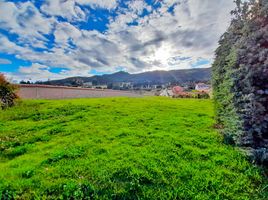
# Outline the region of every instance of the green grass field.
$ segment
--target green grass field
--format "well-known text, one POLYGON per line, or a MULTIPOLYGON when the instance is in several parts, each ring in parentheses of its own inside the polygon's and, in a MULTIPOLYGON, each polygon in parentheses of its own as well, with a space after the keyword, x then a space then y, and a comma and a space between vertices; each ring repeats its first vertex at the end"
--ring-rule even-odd
POLYGON ((221 135, 213 129, 214 117, 212 102, 208 100, 156 98, 105 98, 101 99, 55 100, 38 100, 24 101, 15 107, 0 112, 0 197, 8 199, 14 197, 21 199, 163 199, 189 199, 212 200, 233 199, 238 200, 267 199, 267 183, 264 179, 261 170, 249 163, 237 149, 223 144, 221 135))

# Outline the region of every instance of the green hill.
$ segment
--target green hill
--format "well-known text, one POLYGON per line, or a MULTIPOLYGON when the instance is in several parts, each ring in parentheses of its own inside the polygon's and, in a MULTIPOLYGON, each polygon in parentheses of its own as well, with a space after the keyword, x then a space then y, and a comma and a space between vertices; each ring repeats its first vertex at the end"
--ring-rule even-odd
POLYGON ((106 98, 102 99, 52 100, 39 100, 23 101, 20 105, 0 112, 0 199, 11 199, 15 197, 19 199, 198 199, 202 200, 211 199, 267 199, 267 183, 262 177, 261 170, 249 163, 237 149, 223 144, 221 135, 213 128, 214 120, 214 113, 211 100, 151 98, 106 98))
POLYGON ((121 82, 130 82, 134 84, 142 84, 146 83, 155 84, 178 83, 194 82, 205 81, 209 81, 211 77, 211 68, 198 68, 194 69, 173 70, 167 71, 152 71, 134 74, 127 73, 122 71, 111 74, 98 75, 90 77, 70 77, 65 79, 57 80, 52 80, 47 82, 43 82, 44 84, 61 85, 65 85, 80 84, 84 82, 91 82, 99 84, 107 84, 121 82))

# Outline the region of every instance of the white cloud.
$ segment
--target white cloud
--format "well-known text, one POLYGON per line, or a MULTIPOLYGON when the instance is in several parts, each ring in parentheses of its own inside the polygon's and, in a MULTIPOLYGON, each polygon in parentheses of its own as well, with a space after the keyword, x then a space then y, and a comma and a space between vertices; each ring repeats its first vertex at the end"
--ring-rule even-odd
POLYGON ((75 70, 67 70, 63 69, 58 73, 54 73, 50 71, 52 68, 48 66, 37 63, 34 63, 30 66, 20 66, 18 72, 12 73, 5 73, 5 74, 10 80, 17 81, 22 80, 29 81, 27 80, 34 81, 45 81, 53 79, 61 79, 70 76, 80 76, 85 74, 90 75, 88 72, 83 71, 74 69, 75 70))
POLYGON ((137 14, 141 15, 142 14, 144 9, 145 9, 149 11, 151 11, 151 6, 150 6, 142 0, 137 0, 133 1, 128 4, 129 8, 129 11, 134 13, 137 14))
POLYGON ((48 18, 44 17, 34 5, 30 2, 20 3, 16 4, 11 2, 0 2, 0 24, 1 28, 8 30, 11 34, 12 33, 18 34, 19 38, 18 42, 25 45, 30 45, 36 47, 45 48, 44 43, 48 41, 43 34, 48 34, 51 32, 53 25, 55 21, 53 18, 48 18))
POLYGON ((52 16, 59 16, 65 18, 69 21, 84 21, 88 18, 86 18, 86 13, 78 6, 74 0, 63 1, 61 0, 46 0, 42 6, 41 7, 42 12, 52 16))
POLYGON ((118 5, 117 0, 74 0, 79 4, 84 5, 88 5, 94 8, 101 8, 110 10, 111 9, 115 9, 117 6, 118 5))
POLYGON ((0 64, 12 64, 12 62, 10 60, 6 59, 4 59, 0 58, 0 64))
POLYGON ((9 73, 5 73, 6 76, 14 81, 24 80, 26 81, 30 80, 31 81, 43 80, 44 81, 52 78, 53 79, 64 78, 62 77, 65 77, 60 74, 53 73, 49 72, 50 67, 36 63, 31 64, 33 65, 27 67, 23 66, 20 67, 18 71, 19 72, 9 73))
POLYGON ((81 31, 72 25, 66 22, 61 22, 63 23, 57 23, 54 34, 55 38, 55 41, 58 46, 63 48, 67 46, 70 46, 69 42, 80 37, 81 37, 82 34, 81 31))
MULTIPOLYGON (((234 7, 233 0, 193 0, 175 1, 168 0, 158 1, 163 5, 155 11, 142 0, 130 1, 128 4, 129 9, 118 9, 118 16, 114 19, 111 18, 106 32, 102 33, 95 30, 82 30, 72 24, 72 21, 78 22, 87 18, 86 14, 78 5, 88 5, 96 8, 115 9, 118 5, 116 1, 97 1, 76 0, 64 1, 66 7, 60 6, 59 0, 42 5, 41 9, 52 17, 46 17, 36 8, 30 2, 18 4, 3 2, 4 8, 0 5, 0 25, 12 32, 17 33, 20 37, 19 42, 12 42, 5 37, 0 35, 0 51, 5 53, 14 54, 19 58, 32 61, 34 63, 39 63, 45 66, 56 67, 64 67, 70 69, 59 76, 35 65, 28 69, 21 68, 20 75, 33 74, 40 79, 42 75, 36 75, 42 71, 44 77, 56 78, 60 76, 88 75, 90 69, 96 69, 99 71, 115 71, 118 66, 124 67, 128 72, 135 72, 146 71, 156 69, 176 69, 189 68, 201 58, 212 62, 213 58, 213 53, 217 45, 217 41, 221 35, 226 29, 230 20, 230 10, 234 7), (42 52, 35 51, 29 46, 21 46, 22 40, 29 40, 37 46, 43 46, 46 41, 42 34, 53 33, 55 40, 52 48, 42 52), (34 12, 37 19, 29 19, 25 16, 29 7, 34 12), (53 16, 61 16, 71 21, 70 22, 60 22, 55 20, 53 16), (190 57, 191 59, 173 61, 175 57, 190 57), (149 15, 142 16, 142 12, 146 9, 149 15), (18 18, 18 16, 24 16, 25 22, 18 18), (173 7, 173 12, 168 12, 171 6, 173 7), (50 9, 48 7, 45 9, 45 5, 54 7, 50 9), (5 14, 1 13, 1 9, 4 10, 5 14)), ((211 65, 207 64, 202 66, 208 67, 211 65)))
POLYGON ((192 0, 188 1, 163 1, 163 6, 159 9, 155 11, 150 15, 138 19, 138 26, 127 26, 127 24, 134 20, 133 13, 130 12, 124 13, 116 18, 109 26, 108 36, 118 44, 122 44, 124 55, 128 57, 126 66, 136 65, 132 70, 140 70, 138 66, 143 67, 147 70, 156 69, 185 68, 192 67, 190 61, 186 64, 178 61, 177 65, 169 66, 168 60, 172 57, 177 56, 189 56, 196 60, 201 57, 211 61, 213 58, 213 53, 217 45, 217 42, 222 33, 226 30, 230 19, 229 13, 234 6, 232 1, 221 0, 217 1, 209 0, 202 1, 192 0), (174 9, 173 13, 167 12, 168 8, 174 4, 174 9), (132 57, 136 58, 134 63, 132 57))

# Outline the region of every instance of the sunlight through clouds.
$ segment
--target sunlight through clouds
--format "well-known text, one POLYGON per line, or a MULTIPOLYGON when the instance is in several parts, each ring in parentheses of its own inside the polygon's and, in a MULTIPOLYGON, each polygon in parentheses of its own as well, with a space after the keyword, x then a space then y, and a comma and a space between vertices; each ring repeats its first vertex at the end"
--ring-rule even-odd
MULTIPOLYGON (((167 70, 172 69, 180 69, 198 67, 210 67, 210 64, 198 65, 197 59, 207 60, 208 64, 212 62, 215 49, 219 38, 226 28, 231 18, 230 13, 234 6, 233 0, 179 0, 145 1, 137 0, 133 1, 113 0, 90 1, 78 0, 63 1, 57 0, 47 0, 42 2, 24 1, 0 1, 0 59, 6 59, 11 54, 18 59, 31 62, 33 66, 25 66, 32 69, 37 63, 52 68, 63 67, 69 69, 67 74, 54 73, 48 74, 53 78, 81 75, 89 76, 92 70, 116 72, 120 65, 129 72, 138 72, 159 69, 167 70), (187 60, 173 60, 177 57, 191 57, 187 60)), ((13 70, 23 66, 17 66, 13 63, 6 72, 17 77, 23 77, 25 72, 17 70, 13 70)))

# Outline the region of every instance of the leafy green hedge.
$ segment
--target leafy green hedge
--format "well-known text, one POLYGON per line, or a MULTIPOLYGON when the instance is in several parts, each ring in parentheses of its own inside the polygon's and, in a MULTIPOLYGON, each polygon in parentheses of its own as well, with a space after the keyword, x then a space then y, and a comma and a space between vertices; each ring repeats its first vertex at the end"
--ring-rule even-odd
POLYGON ((267 164, 268 158, 268 66, 268 0, 254 0, 242 3, 240 0, 236 0, 237 7, 232 13, 234 17, 229 28, 219 41, 219 46, 216 52, 216 58, 213 67, 213 93, 215 104, 218 124, 222 126, 226 142, 239 145, 248 148, 252 154, 255 161, 267 164))

